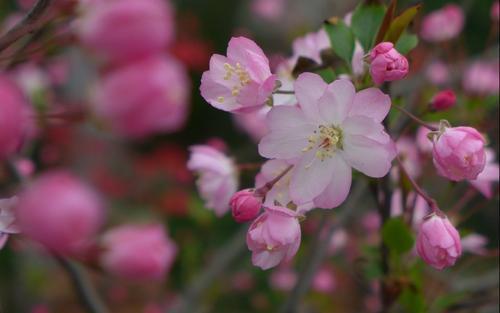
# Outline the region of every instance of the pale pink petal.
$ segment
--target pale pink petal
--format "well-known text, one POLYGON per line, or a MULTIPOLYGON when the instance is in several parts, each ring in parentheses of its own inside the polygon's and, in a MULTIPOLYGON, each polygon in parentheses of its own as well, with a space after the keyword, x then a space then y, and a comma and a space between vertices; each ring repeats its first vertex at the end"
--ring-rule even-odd
POLYGON ((270 269, 271 268, 279 264, 284 257, 286 251, 280 250, 276 251, 272 251, 263 250, 255 252, 252 255, 252 264, 259 267, 264 270, 270 269))
POLYGON ((352 103, 356 92, 353 84, 347 79, 339 79, 329 84, 327 90, 319 100, 318 106, 321 116, 324 121, 335 124, 341 123, 345 118, 352 103))
POLYGON ((209 72, 205 72, 202 76, 200 90, 201 94, 205 100, 215 107, 221 110, 227 111, 231 111, 242 106, 236 103, 236 98, 231 94, 231 90, 223 85, 220 84, 213 80, 213 79, 209 72))
POLYGON ((315 121, 321 121, 321 119, 317 104, 318 100, 322 97, 327 88, 327 84, 319 75, 311 73, 302 73, 297 79, 294 86, 295 94, 300 106, 304 112, 305 116, 310 120, 315 121))
POLYGON ((386 133, 384 128, 382 124, 368 117, 362 116, 350 116, 343 122, 342 127, 346 135, 358 135, 363 136, 376 141, 381 144, 385 145, 391 142, 390 136, 386 133))
POLYGON ((269 68, 269 61, 260 47, 253 41, 244 37, 233 37, 229 42, 227 52, 228 58, 241 63, 246 69, 255 81, 262 82, 271 75, 269 68))
POLYGON ((349 113, 350 116, 360 115, 372 118, 373 119, 378 122, 381 122, 387 115, 390 109, 391 104, 391 100, 389 96, 383 93, 380 89, 376 88, 368 88, 361 91, 355 94, 354 100, 349 113))
POLYGON ((6 243, 9 236, 8 235, 4 233, 0 233, 0 250, 4 247, 6 243))
POLYGON ((334 169, 331 181, 323 192, 318 196, 314 199, 314 203, 317 207, 322 208, 334 208, 340 205, 346 199, 350 189, 352 177, 352 172, 351 168, 339 155, 335 155, 331 161, 335 162, 334 169))

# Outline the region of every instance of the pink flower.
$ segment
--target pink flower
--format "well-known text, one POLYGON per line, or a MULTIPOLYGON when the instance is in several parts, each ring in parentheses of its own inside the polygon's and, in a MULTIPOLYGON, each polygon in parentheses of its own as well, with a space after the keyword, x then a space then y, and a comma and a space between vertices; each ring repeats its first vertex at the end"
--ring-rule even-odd
POLYGON ((197 186, 201 195, 204 200, 207 207, 213 209, 217 216, 221 216, 227 212, 229 208, 230 197, 237 191, 238 185, 238 172, 233 161, 225 155, 212 147, 204 145, 195 145, 190 148, 191 155, 187 165, 190 170, 195 171, 200 175, 197 181, 197 186))
POLYGON ((437 10, 424 17, 420 34, 424 40, 431 42, 436 42, 445 41, 457 37, 463 29, 464 23, 464 14, 462 10, 458 5, 453 4, 449 4, 438 10, 437 10))
POLYGON ((443 111, 448 109, 452 107, 456 104, 456 96, 453 90, 449 89, 448 89, 441 91, 434 96, 431 101, 431 106, 434 110, 439 111, 443 111))
POLYGON ((473 233, 462 238, 461 241, 462 250, 465 252, 468 252, 479 255, 483 255, 487 253, 487 249, 484 247, 488 244, 488 239, 484 236, 483 236, 479 234, 473 233))
POLYGON ((444 127, 444 130, 439 135, 435 135, 433 143, 433 162, 438 172, 438 174, 453 181, 458 181, 466 179, 472 180, 477 178, 479 174, 483 171, 486 161, 486 156, 484 147, 485 141, 483 137, 476 129, 469 127, 444 127))
POLYGON ((33 113, 31 109, 27 104, 22 94, 17 86, 4 75, 0 75, 0 132, 0 160, 4 159, 18 152, 29 133, 31 125, 31 116, 33 113))
POLYGON ((172 58, 156 56, 137 61, 119 68, 105 75, 97 88, 94 107, 97 114, 105 120, 109 122, 113 130, 123 136, 133 138, 139 138, 158 133, 167 133, 176 131, 183 127, 186 120, 189 102, 190 84, 184 67, 172 58))
POLYGON ((98 196, 85 184, 68 172, 62 171, 52 171, 44 174, 36 179, 20 194, 17 209, 17 221, 21 231, 29 237, 43 244, 47 249, 64 254, 78 254, 84 251, 97 232, 102 222, 103 214, 103 206, 98 196))
POLYGON ((311 288, 317 292, 327 294, 331 293, 335 290, 337 283, 335 278, 335 274, 331 268, 327 266, 322 266, 316 273, 313 278, 311 288))
MULTIPOLYGON (((432 139, 429 139, 428 135, 430 131, 427 127, 421 126, 420 126, 417 131, 416 138, 416 142, 419 149, 422 153, 431 153, 433 149, 433 144, 431 140, 432 139)), ((439 125, 440 124, 433 123, 429 123, 433 126, 438 127, 439 125)))
POLYGON ((396 50, 391 42, 382 42, 373 48, 370 54, 370 73, 375 83, 376 84, 380 84, 386 81, 393 81, 402 79, 408 74, 409 68, 408 60, 396 50))
POLYGON ((465 91, 471 94, 480 96, 498 94, 499 90, 499 69, 498 62, 478 61, 467 67, 463 76, 462 85, 465 91))
MULTIPOLYGON (((300 214, 303 214, 312 209, 314 206, 313 202, 311 201, 298 205, 291 200, 289 190, 291 178, 292 177, 290 172, 288 172, 267 192, 264 203, 265 206, 272 206, 277 204, 284 207, 288 207, 290 205, 297 205, 296 211, 300 214)), ((256 188, 261 188, 268 182, 273 180, 291 165, 285 161, 275 159, 266 161, 257 175, 255 179, 255 184, 256 188)))
MULTIPOLYGON (((396 148, 404 166, 408 173, 412 178, 416 178, 420 176, 422 169, 422 164, 414 139, 410 137, 406 136, 401 136, 396 142, 396 148)), ((394 170, 398 171, 398 167, 394 167, 394 170)))
POLYGON ((485 149, 486 157, 486 163, 483 171, 473 180, 469 180, 470 184, 479 191, 487 198, 493 198, 493 193, 492 186, 494 182, 499 182, 499 164, 495 160, 495 152, 491 149, 487 148, 485 149))
POLYGON ((177 248, 175 244, 167 235, 161 224, 152 224, 150 225, 126 225, 114 228, 104 234, 102 241, 105 251, 101 257, 101 263, 106 270, 114 275, 133 280, 159 280, 164 279, 174 260, 177 253, 177 248))
POLYGON ((200 89, 202 96, 213 106, 221 110, 232 112, 247 112, 254 111, 263 106, 270 99, 273 90, 275 86, 276 76, 271 74, 269 66, 269 61, 261 49, 251 40, 244 37, 233 37, 229 42, 227 53, 227 57, 216 54, 211 57, 210 62, 210 70, 203 73, 200 89))
POLYGON ((321 56, 321 52, 326 49, 330 49, 330 41, 326 32, 322 27, 319 31, 306 34, 305 36, 295 39, 292 45, 293 51, 293 55, 292 59, 294 64, 295 64, 299 57, 305 57, 313 60, 320 65, 322 63, 321 56))
POLYGON ((289 261, 296 253, 300 245, 301 237, 301 231, 296 212, 283 207, 273 206, 264 209, 266 210, 252 224, 248 232, 246 241, 248 247, 252 252, 252 264, 265 270, 273 267, 283 261, 289 261))
POLYGON ((230 200, 230 204, 233 218, 238 222, 241 223, 253 220, 258 214, 262 205, 262 197, 255 194, 255 190, 251 189, 245 189, 240 191, 239 191, 232 196, 230 200))
POLYGON ((440 217, 435 214, 433 214, 421 224, 417 239, 417 251, 420 256, 426 263, 439 270, 454 265, 457 259, 461 254, 462 250, 461 246, 460 237, 458 232, 449 221, 447 217, 440 217))
POLYGON ((495 1, 492 6, 491 9, 491 14, 490 12, 491 18, 492 20, 497 22, 499 21, 500 13, 500 1, 495 1))
POLYGON ((3 248, 10 234, 14 234, 19 233, 19 229, 16 224, 16 220, 14 212, 14 208, 16 205, 18 200, 17 197, 12 197, 5 199, 0 199, 0 250, 3 248))
POLYGON ((253 0, 251 4, 251 8, 254 13, 259 16, 263 18, 271 20, 279 18, 284 12, 285 6, 285 0, 253 0))
POLYGON ((169 1, 159 0, 121 0, 119 1, 94 1, 83 7, 83 15, 77 26, 80 38, 83 43, 110 62, 118 63, 161 52, 173 38, 174 30, 172 10, 169 1))
POLYGON ((449 73, 448 67, 443 63, 439 61, 435 61, 429 65, 426 71, 426 76, 428 80, 432 83, 436 85, 442 85, 448 82, 450 74, 449 73))
POLYGON ((351 166, 371 177, 382 177, 386 175, 396 154, 395 145, 384 129, 381 123, 390 109, 390 98, 375 87, 356 92, 351 82, 347 80, 336 80, 328 86, 318 74, 302 73, 295 83, 295 92, 300 104, 299 106, 276 106, 268 113, 267 120, 270 131, 259 143, 259 152, 263 157, 285 160, 292 160, 296 163, 291 173, 290 190, 290 199, 298 205, 313 201, 316 206, 322 208, 331 208, 340 205, 347 197, 351 183, 351 166))
POLYGON ((284 291, 288 291, 292 290, 296 283, 297 279, 297 274, 291 267, 286 265, 282 265, 271 273, 270 278, 270 284, 273 289, 284 291))

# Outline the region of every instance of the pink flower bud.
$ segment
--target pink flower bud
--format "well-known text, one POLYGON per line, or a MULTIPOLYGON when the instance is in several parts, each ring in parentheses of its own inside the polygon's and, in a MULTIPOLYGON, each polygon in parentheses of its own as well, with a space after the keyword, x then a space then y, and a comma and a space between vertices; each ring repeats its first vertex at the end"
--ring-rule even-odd
POLYGON ((230 200, 230 204, 233 218, 239 223, 242 223, 253 220, 259 212, 262 205, 262 197, 255 195, 254 189, 244 189, 234 194, 230 200))
POLYGON ((257 266, 265 270, 273 267, 279 264, 282 260, 289 261, 297 252, 300 245, 301 237, 301 231, 296 212, 283 207, 273 206, 268 208, 253 222, 248 231, 246 240, 248 248, 252 251, 252 263, 257 266))
POLYGON ((168 1, 160 0, 123 0, 119 1, 95 1, 83 7, 83 15, 78 26, 79 34, 83 43, 110 62, 121 62, 157 53, 164 49, 173 37, 173 20, 172 11, 168 1))
POLYGON ((460 237, 458 232, 449 221, 447 217, 442 217, 432 214, 429 218, 425 219, 420 228, 417 238, 417 251, 420 256, 426 263, 439 270, 454 265, 457 259, 461 254, 462 250, 461 246, 460 237))
POLYGON ((165 278, 165 275, 173 263, 177 252, 177 248, 175 244, 167 235, 162 225, 158 224, 151 225, 127 225, 118 227, 111 230, 106 233, 103 238, 103 245, 106 250, 101 257, 101 263, 106 270, 113 274, 127 279, 138 280, 160 280, 165 278))
POLYGON ((456 102, 456 96, 453 90, 448 89, 446 90, 441 91, 435 95, 431 101, 431 108, 437 111, 443 111, 448 109, 454 106, 456 102))
POLYGON ((113 130, 123 136, 131 138, 139 138, 158 133, 166 133, 178 130, 184 125, 187 116, 189 91, 189 81, 184 66, 173 59, 156 56, 131 63, 107 74, 101 81, 96 93, 95 109, 96 113, 110 124, 113 130))
POLYGON ((78 254, 85 251, 93 236, 97 233, 102 221, 103 207, 99 197, 85 184, 68 172, 62 171, 55 171, 44 174, 35 180, 19 197, 19 202, 17 208, 17 222, 22 232, 28 236, 44 245, 50 250, 65 254, 78 254))
POLYGON ((408 60, 396 50, 391 42, 382 42, 373 48, 373 49, 370 53, 370 73, 375 83, 380 84, 386 81, 393 81, 402 79, 407 75, 409 68, 408 60))
POLYGON ((500 1, 495 1, 492 6, 491 9, 490 15, 491 15, 492 20, 498 22, 500 18, 500 1))
POLYGON ((430 42, 437 42, 451 39, 459 35, 463 28, 464 24, 464 14, 462 8, 454 4, 445 5, 442 9, 432 12, 423 19, 421 33, 422 38, 430 42))
POLYGON ((4 76, 0 74, 0 160, 8 157, 17 152, 21 147, 25 139, 29 132, 31 108, 27 104, 20 90, 14 83, 4 76))
POLYGON ((440 175, 454 181, 458 181, 466 179, 476 179, 479 174, 483 171, 486 161, 486 155, 484 147, 485 141, 483 137, 476 129, 469 127, 445 127, 443 131, 434 139, 433 148, 433 162, 439 174, 440 175))

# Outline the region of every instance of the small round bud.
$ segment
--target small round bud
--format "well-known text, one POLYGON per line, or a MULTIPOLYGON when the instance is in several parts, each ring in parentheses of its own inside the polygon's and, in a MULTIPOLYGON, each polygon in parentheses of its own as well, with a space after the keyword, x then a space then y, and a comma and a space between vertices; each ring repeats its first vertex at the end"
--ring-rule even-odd
POLYGON ((256 195, 253 189, 245 189, 235 193, 230 200, 230 204, 233 218, 239 223, 242 223, 253 220, 258 214, 262 205, 262 197, 256 195))

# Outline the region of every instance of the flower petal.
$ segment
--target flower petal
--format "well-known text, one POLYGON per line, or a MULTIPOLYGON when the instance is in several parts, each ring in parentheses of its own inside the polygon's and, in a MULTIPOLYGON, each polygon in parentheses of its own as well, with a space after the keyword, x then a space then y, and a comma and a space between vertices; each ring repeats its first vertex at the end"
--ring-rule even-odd
POLYGON ((349 115, 352 116, 360 115, 372 118, 373 119, 378 122, 381 122, 387 115, 390 109, 391 104, 391 100, 389 96, 383 93, 380 89, 376 88, 369 88, 363 90, 359 92, 354 96, 354 100, 350 109, 349 115))
POLYGON ((333 158, 332 162, 335 162, 335 165, 332 178, 330 182, 323 192, 313 200, 316 207, 323 208, 333 208, 337 207, 344 202, 348 195, 350 190, 352 178, 352 170, 350 166, 345 162, 339 154, 336 154, 333 158))
POLYGON ((295 94, 300 106, 304 112, 305 116, 312 121, 321 121, 321 119, 317 104, 319 99, 320 99, 326 90, 328 85, 324 81, 319 75, 311 73, 302 73, 297 79, 294 86, 295 94))
POLYGON ((342 122, 347 115, 348 110, 353 101, 355 93, 355 89, 352 83, 346 79, 341 79, 335 81, 328 86, 327 90, 324 94, 318 101, 319 112, 324 121, 328 123, 338 124, 342 122))

